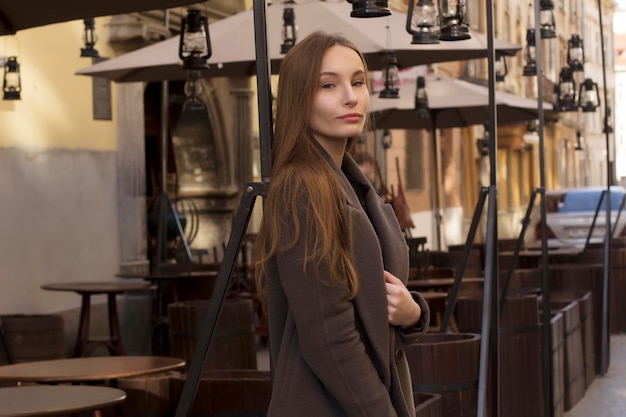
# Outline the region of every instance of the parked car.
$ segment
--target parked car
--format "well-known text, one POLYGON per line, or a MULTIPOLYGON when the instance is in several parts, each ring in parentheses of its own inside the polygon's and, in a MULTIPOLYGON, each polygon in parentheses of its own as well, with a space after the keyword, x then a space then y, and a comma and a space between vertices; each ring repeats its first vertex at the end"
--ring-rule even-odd
MULTIPOLYGON (((584 188, 553 190, 546 191, 547 244, 549 248, 578 247, 584 247, 598 204, 602 200, 589 243, 600 243, 604 241, 605 231, 606 203, 606 187, 585 187, 584 188)), ((623 207, 624 196, 626 195, 626 188, 619 186, 611 186, 611 228, 613 232, 613 238, 626 238, 626 211, 623 207)), ((534 207, 530 222, 525 235, 525 244, 528 249, 541 248, 541 236, 542 230, 541 223, 540 206, 538 202, 534 207)))

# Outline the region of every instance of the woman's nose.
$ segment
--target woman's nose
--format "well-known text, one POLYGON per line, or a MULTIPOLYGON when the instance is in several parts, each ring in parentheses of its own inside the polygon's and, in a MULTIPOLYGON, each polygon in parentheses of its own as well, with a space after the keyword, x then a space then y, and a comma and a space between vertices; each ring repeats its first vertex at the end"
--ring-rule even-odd
POLYGON ((343 101, 344 99, 344 105, 349 106, 354 106, 357 102, 357 97, 354 91, 353 90, 351 84, 350 86, 345 88, 344 95, 343 101))

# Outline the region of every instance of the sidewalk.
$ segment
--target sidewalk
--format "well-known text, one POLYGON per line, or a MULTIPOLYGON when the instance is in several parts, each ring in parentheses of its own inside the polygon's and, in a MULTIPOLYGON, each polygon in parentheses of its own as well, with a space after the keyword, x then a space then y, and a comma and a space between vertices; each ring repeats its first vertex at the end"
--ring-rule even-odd
POLYGON ((588 389, 583 399, 576 404, 571 410, 565 413, 565 417, 621 417, 626 416, 626 335, 611 335, 610 342, 610 357, 608 373, 604 376, 597 376, 592 384, 588 389))

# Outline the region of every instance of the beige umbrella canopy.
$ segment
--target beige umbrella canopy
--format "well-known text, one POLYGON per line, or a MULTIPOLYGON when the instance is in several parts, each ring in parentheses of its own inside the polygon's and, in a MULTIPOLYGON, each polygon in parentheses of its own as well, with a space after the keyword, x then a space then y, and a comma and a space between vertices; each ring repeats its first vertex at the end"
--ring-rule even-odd
MULTIPOLYGON (((428 96, 429 112, 429 117, 425 118, 418 117, 415 107, 416 78, 402 78, 403 82, 399 87, 400 99, 382 99, 375 95, 371 97, 369 109, 376 129, 393 129, 444 128, 461 127, 485 123, 489 118, 489 89, 483 86, 441 75, 429 74, 425 76, 425 88, 428 96)), ((501 91, 495 91, 495 100, 497 107, 498 124, 512 124, 537 119, 538 115, 538 104, 536 100, 501 91)), ((552 111, 552 105, 544 102, 544 111, 552 111)))
POLYGON ((4 0, 0 6, 0 35, 12 34, 20 30, 61 22, 85 18, 152 10, 164 9, 187 5, 199 2, 195 0, 53 0, 4 0))
MULTIPOLYGON (((483 58, 487 56, 487 38, 474 32, 471 39, 453 42, 443 42, 433 45, 414 45, 410 44, 412 37, 405 30, 406 14, 394 11, 390 17, 363 19, 349 17, 352 7, 347 1, 335 2, 315 1, 303 4, 293 4, 299 40, 316 30, 343 34, 354 42, 365 55, 370 69, 382 69, 382 51, 391 48, 395 50, 400 68, 438 62, 483 58)), ((178 56, 178 38, 172 38, 77 71, 77 74, 96 76, 120 82, 172 80, 184 80, 186 75, 178 56)), ((254 10, 250 9, 209 25, 212 53, 209 63, 209 69, 204 72, 204 77, 229 76, 251 76, 256 74, 255 61, 254 10)), ((281 52, 284 4, 274 4, 267 7, 267 28, 269 56, 273 73, 277 73, 280 62, 284 56, 281 52)), ((494 40, 495 49, 509 55, 515 55, 522 47, 511 43, 494 40)))

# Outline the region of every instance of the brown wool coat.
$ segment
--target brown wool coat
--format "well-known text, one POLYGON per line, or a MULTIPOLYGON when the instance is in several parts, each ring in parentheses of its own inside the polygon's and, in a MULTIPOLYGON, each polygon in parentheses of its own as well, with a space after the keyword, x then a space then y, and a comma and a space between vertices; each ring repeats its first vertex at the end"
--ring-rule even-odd
MULTIPOLYGON (((388 324, 384 269, 406 282, 408 275, 408 250, 391 206, 384 203, 371 187, 366 196, 364 204, 369 214, 369 219, 346 176, 328 159, 345 189, 347 197, 347 209, 352 230, 352 245, 355 257, 354 265, 359 279, 359 292, 352 301, 345 285, 322 283, 310 268, 304 274, 301 260, 303 251, 302 242, 275 256, 269 265, 267 277, 270 361, 272 369, 273 387, 268 417, 330 417, 359 416, 382 417, 411 417, 415 415, 409 370, 402 346, 416 340, 427 328, 403 330, 388 324)), ((341 169, 358 182, 370 186, 353 159, 346 155, 341 169)), ((428 323, 428 308, 422 297, 412 293, 424 312, 420 323, 428 323)), ((327 266, 320 269, 321 278, 329 276, 327 266)))

